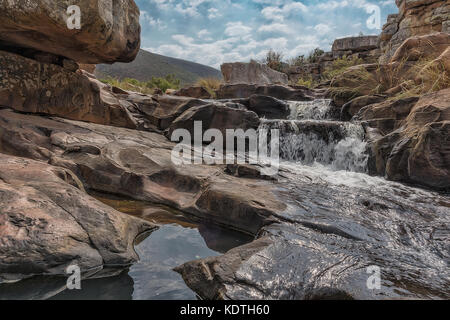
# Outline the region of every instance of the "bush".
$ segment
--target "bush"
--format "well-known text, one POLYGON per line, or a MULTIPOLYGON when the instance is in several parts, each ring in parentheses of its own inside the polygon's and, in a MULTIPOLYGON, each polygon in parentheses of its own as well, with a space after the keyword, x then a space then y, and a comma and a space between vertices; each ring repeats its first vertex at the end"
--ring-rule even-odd
POLYGON ((267 65, 270 68, 277 71, 282 72, 283 66, 283 54, 278 52, 276 52, 272 49, 270 49, 266 56, 266 57, 263 61, 263 63, 267 65))
POLYGON ((104 83, 112 86, 117 87, 126 91, 132 91, 141 93, 146 94, 153 94, 155 88, 159 88, 164 92, 168 89, 179 89, 180 85, 180 80, 176 79, 174 75, 169 75, 163 78, 157 78, 153 77, 149 82, 144 82, 131 78, 124 78, 121 82, 119 79, 110 77, 99 80, 104 83))
POLYGON ((319 62, 320 58, 325 52, 319 48, 317 48, 310 52, 310 53, 307 59, 308 62, 311 63, 315 63, 319 62))
POLYGON ((154 93, 152 89, 148 88, 145 82, 141 82, 135 79, 128 78, 124 78, 121 82, 120 80, 116 78, 109 77, 107 78, 99 80, 104 83, 121 89, 127 91, 132 91, 141 93, 146 94, 150 94, 154 93))
POLYGON ((178 79, 176 79, 174 75, 169 75, 163 78, 158 78, 152 77, 152 80, 151 80, 145 85, 149 88, 158 88, 164 92, 168 89, 179 89, 181 81, 178 79))
POLYGON ((301 86, 303 86, 309 88, 313 88, 317 85, 315 81, 313 80, 312 75, 309 75, 309 76, 301 78, 297 81, 296 85, 301 86))

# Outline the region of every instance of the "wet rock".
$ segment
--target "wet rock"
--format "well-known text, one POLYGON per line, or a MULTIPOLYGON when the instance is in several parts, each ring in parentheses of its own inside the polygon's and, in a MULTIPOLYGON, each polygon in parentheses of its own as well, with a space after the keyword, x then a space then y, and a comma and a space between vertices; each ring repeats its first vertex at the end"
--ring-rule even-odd
POLYGON ((54 167, 41 162, 0 154, 0 198, 2 205, 0 212, 0 278, 12 280, 33 275, 64 275, 66 266, 77 265, 84 271, 108 266, 125 267, 138 260, 133 247, 135 238, 141 233, 153 229, 151 225, 140 220, 125 216, 101 203, 87 195, 75 175, 66 169, 54 167))
POLYGON ((437 235, 449 227, 448 210, 448 199, 433 193, 427 193, 398 184, 355 185, 351 183, 333 184, 320 174, 316 177, 299 177, 297 171, 297 179, 288 172, 283 172, 289 185, 282 187, 291 190, 277 194, 293 209, 284 213, 285 220, 262 228, 256 242, 231 250, 223 256, 204 259, 187 263, 175 269, 201 298, 234 300, 247 299, 378 299, 447 299, 450 295, 447 265, 445 261, 448 257, 448 239, 437 235), (380 288, 375 289, 368 287, 369 277, 373 274, 368 267, 380 267, 380 288), (415 194, 419 192, 423 197, 418 204, 412 197, 405 198, 404 193, 415 194), (444 201, 436 207, 436 201, 444 201))
POLYGON ((273 119, 287 119, 290 113, 289 105, 285 102, 271 97, 259 95, 252 95, 249 100, 248 110, 255 112, 260 118, 273 119))
POLYGON ((221 66, 222 73, 225 81, 228 84, 249 84, 260 85, 283 84, 288 85, 288 76, 285 74, 274 70, 270 68, 266 65, 261 64, 255 61, 251 61, 250 63, 242 63, 238 62, 234 63, 226 63, 221 66))
POLYGON ((80 63, 97 64, 97 63, 130 62, 136 57, 140 46, 139 10, 133 0, 117 1, 98 0, 94 1, 86 0, 78 1, 77 5, 81 10, 81 24, 79 29, 68 29, 67 19, 73 14, 68 15, 67 10, 72 3, 65 1, 63 3, 45 0, 29 1, 11 0, 0 3, 0 14, 3 18, 0 23, 0 41, 5 42, 17 47, 26 48, 31 48, 69 58, 80 63))

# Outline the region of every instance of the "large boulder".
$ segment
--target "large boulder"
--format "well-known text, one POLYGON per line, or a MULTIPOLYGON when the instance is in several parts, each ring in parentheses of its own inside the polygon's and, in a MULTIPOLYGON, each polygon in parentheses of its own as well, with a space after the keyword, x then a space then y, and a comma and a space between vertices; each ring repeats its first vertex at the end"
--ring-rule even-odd
POLYGON ((103 204, 86 194, 81 183, 73 173, 66 169, 51 166, 41 162, 0 154, 0 199, 1 203, 0 218, 0 279, 15 280, 36 275, 65 275, 65 268, 71 265, 77 265, 84 272, 110 267, 120 267, 125 268, 137 261, 138 257, 134 250, 134 241, 139 234, 155 228, 144 221, 124 215, 103 204))
POLYGON ((39 62, 13 53, 0 51, 0 106, 9 107, 21 112, 37 113, 60 116, 70 119, 97 123, 101 124, 131 128, 137 128, 137 123, 127 109, 127 101, 119 100, 112 92, 109 87, 94 79, 90 78, 81 72, 74 72, 56 64, 39 62))
POLYGON ((338 39, 335 40, 332 47, 332 53, 344 52, 349 52, 353 53, 372 50, 378 48, 378 36, 360 36, 358 37, 350 37, 338 39))
POLYGON ((375 156, 376 170, 379 174, 386 175, 389 179, 410 182, 438 189, 450 189, 450 172, 448 164, 450 160, 449 146, 450 140, 450 88, 438 92, 425 95, 419 98, 414 97, 395 101, 389 101, 376 104, 363 108, 356 117, 362 120, 366 120, 370 127, 378 129, 381 135, 372 142, 373 152, 375 156))
POLYGON ((81 0, 76 2, 81 11, 81 29, 69 29, 67 23, 69 6, 73 5, 74 1, 64 0, 60 1, 44 0, 29 1, 15 0, 0 1, 0 14, 2 18, 0 22, 0 41, 11 46, 23 48, 29 48, 69 58, 78 62, 91 64, 104 63, 112 63, 117 61, 128 62, 134 60, 140 48, 140 35, 139 10, 133 0, 81 0))
POLYGON ((221 66, 222 73, 226 84, 247 84, 262 85, 281 84, 288 85, 288 76, 285 74, 274 70, 270 68, 266 65, 264 65, 252 60, 250 63, 226 63, 221 66))

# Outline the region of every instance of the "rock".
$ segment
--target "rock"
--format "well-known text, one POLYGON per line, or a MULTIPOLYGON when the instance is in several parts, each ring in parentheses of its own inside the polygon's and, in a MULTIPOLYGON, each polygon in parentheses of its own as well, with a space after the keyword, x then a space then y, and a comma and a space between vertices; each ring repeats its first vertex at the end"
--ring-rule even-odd
POLYGON ((52 64, 43 63, 8 52, 0 51, 0 106, 9 107, 21 112, 37 113, 60 116, 71 119, 121 127, 136 128, 137 124, 122 101, 116 98, 106 85, 81 73, 76 73, 67 69, 76 69, 74 64, 65 59, 67 68, 52 64))
MULTIPOLYGON (((170 142, 161 134, 60 119, 48 119, 37 116, 24 115, 5 110, 0 110, 0 152, 8 153, 49 162, 53 165, 69 169, 81 180, 86 188, 139 200, 166 205, 196 217, 247 233, 255 233, 265 223, 271 212, 282 212, 286 206, 277 200, 266 181, 235 177, 225 173, 225 166, 217 166, 186 164, 176 165, 172 160, 172 150, 176 144, 170 142)), ((255 113, 245 111, 254 119, 258 119, 255 113)), ((218 110, 214 120, 218 120, 222 110, 218 110)))
POLYGON ((260 118, 273 119, 286 119, 290 114, 290 109, 288 104, 283 101, 268 96, 258 95, 252 95, 249 100, 248 110, 255 112, 260 118))
POLYGON ((100 63, 127 62, 134 60, 140 47, 140 37, 139 10, 133 0, 117 1, 95 0, 96 1, 84 0, 78 1, 77 4, 81 10, 81 24, 80 29, 69 29, 67 22, 68 17, 67 10, 72 3, 65 1, 63 3, 45 0, 23 2, 19 0, 12 0, 0 2, 0 14, 3 18, 0 23, 0 41, 19 48, 30 48, 68 58, 81 63, 94 64, 100 63))
POLYGON ((418 61, 422 59, 427 60, 431 60, 435 59, 440 56, 443 52, 447 50, 450 45, 450 34, 444 33, 436 33, 428 35, 411 37, 404 41, 396 51, 391 60, 391 62, 397 62, 401 63, 405 61, 418 61))
POLYGON ((356 117, 368 121, 369 125, 378 129, 383 137, 373 142, 372 147, 374 151, 377 170, 379 174, 385 175, 392 180, 409 182, 437 189, 448 189, 450 185, 450 172, 448 164, 450 157, 448 150, 449 140, 450 102, 450 88, 426 95, 419 98, 414 97, 393 102, 384 102, 380 104, 375 104, 362 109, 356 117), (389 127, 384 126, 389 120, 393 124, 389 127))
POLYGON ((288 76, 285 74, 274 70, 270 68, 266 65, 264 65, 252 60, 250 63, 226 63, 221 66, 222 73, 226 84, 232 85, 235 84, 243 84, 264 85, 281 84, 288 85, 288 76))
POLYGON ((110 266, 124 268, 137 261, 138 257, 134 250, 134 240, 140 234, 155 227, 143 221, 122 214, 104 205, 86 194, 75 175, 66 169, 54 167, 41 162, 0 154, 0 198, 2 205, 0 216, 0 279, 14 280, 36 275, 65 275, 65 268, 70 265, 77 265, 85 272, 110 266))
POLYGON ((208 92, 204 87, 198 86, 195 86, 191 87, 183 88, 173 93, 174 95, 179 96, 189 97, 199 99, 211 99, 211 93, 208 92))
POLYGON ((384 96, 380 96, 374 95, 376 96, 364 96, 356 98, 347 103, 342 107, 341 114, 341 120, 345 121, 349 121, 354 116, 363 108, 367 106, 376 103, 378 103, 383 101, 388 97, 384 96))
POLYGON ((333 44, 332 48, 333 54, 341 51, 351 51, 352 53, 372 50, 378 48, 378 36, 360 36, 358 37, 351 37, 336 39, 333 44))
POLYGON ((158 132, 161 132, 169 128, 172 122, 186 111, 191 108, 206 105, 209 103, 208 102, 193 98, 181 97, 166 95, 149 96, 135 93, 131 93, 123 97, 135 106, 139 114, 143 114, 148 127, 158 132))
POLYGON ((245 84, 237 84, 233 85, 222 85, 217 92, 217 99, 244 99, 248 98, 253 95, 262 95, 271 97, 282 100, 301 101, 310 101, 314 99, 315 93, 311 90, 306 88, 300 89, 294 89, 290 87, 286 86, 276 85, 260 86, 245 84))
POLYGON ((194 138, 194 124, 197 120, 202 122, 202 135, 203 137, 203 132, 209 129, 217 129, 221 131, 224 138, 226 135, 226 129, 241 129, 245 131, 258 128, 260 121, 256 113, 249 111, 226 107, 227 106, 215 103, 191 108, 186 111, 176 119, 173 121, 168 130, 167 136, 171 137, 174 131, 178 129, 186 129, 191 133, 191 137, 194 138))
POLYGON ((395 2, 399 8, 399 15, 389 15, 387 24, 383 27, 383 31, 380 37, 380 46, 383 53, 380 59, 380 63, 388 63, 402 43, 406 40, 411 37, 427 35, 437 32, 448 32, 447 27, 450 20, 450 5, 447 1, 425 0, 399 0, 395 2))
POLYGON ((96 66, 95 64, 79 64, 79 68, 86 71, 92 75, 94 75, 95 74, 96 66))
POLYGON ((408 299, 445 299, 449 297, 446 259, 448 240, 444 235, 449 223, 447 197, 424 191, 420 191, 393 183, 385 189, 386 185, 354 186, 348 185, 339 187, 327 181, 320 182, 324 176, 315 181, 313 177, 296 179, 284 171, 291 192, 281 192, 277 195, 289 205, 296 206, 291 214, 284 212, 280 222, 263 227, 254 242, 231 250, 224 255, 188 262, 176 268, 188 285, 203 299, 249 300, 359 299, 365 300, 408 299), (367 282, 371 268, 379 266, 381 274, 381 286, 378 290, 369 289, 367 282), (398 196, 405 192, 410 195, 419 192, 423 195, 418 203, 398 196), (445 201, 435 208, 436 201, 445 201))

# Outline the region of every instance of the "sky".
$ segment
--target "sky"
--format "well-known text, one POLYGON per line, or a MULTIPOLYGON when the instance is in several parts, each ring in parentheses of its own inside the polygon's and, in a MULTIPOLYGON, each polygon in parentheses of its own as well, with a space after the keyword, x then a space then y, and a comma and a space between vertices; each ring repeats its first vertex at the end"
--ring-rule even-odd
POLYGON ((306 54, 318 47, 330 52, 333 41, 338 38, 357 35, 361 33, 368 35, 378 35, 389 14, 399 12, 394 0, 135 0, 141 11, 142 42, 141 47, 146 50, 168 56, 192 61, 218 68, 225 62, 247 62, 252 59, 261 60, 270 48, 282 53, 285 60, 306 54))

